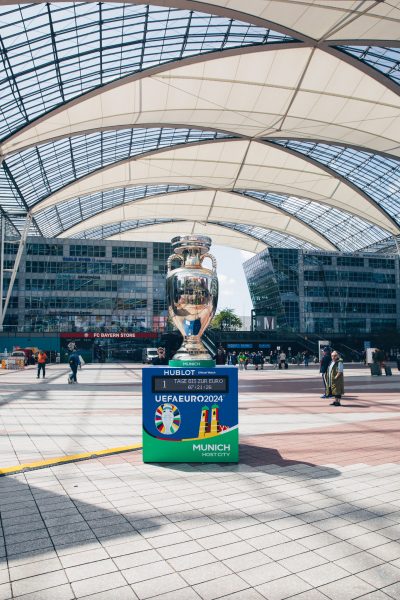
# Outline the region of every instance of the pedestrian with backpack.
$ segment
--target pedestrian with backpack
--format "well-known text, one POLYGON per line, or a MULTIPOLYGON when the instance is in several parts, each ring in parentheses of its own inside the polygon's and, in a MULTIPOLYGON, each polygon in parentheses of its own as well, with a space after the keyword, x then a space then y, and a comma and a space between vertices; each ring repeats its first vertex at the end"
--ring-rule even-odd
POLYGON ((78 368, 80 365, 80 358, 78 352, 75 350, 70 354, 69 359, 69 364, 71 371, 71 372, 68 377, 68 384, 77 383, 77 372, 78 368))

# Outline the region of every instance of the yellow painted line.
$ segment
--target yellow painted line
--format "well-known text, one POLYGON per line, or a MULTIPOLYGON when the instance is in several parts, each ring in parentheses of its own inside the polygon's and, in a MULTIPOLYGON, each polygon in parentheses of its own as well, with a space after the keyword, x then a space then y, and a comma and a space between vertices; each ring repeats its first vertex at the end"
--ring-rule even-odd
POLYGON ((14 474, 48 467, 55 466, 60 464, 74 462, 99 457, 132 451, 142 448, 142 444, 138 443, 133 445, 113 448, 91 452, 63 456, 44 460, 25 463, 9 467, 0 468, 0 477, 2 476, 14 474))

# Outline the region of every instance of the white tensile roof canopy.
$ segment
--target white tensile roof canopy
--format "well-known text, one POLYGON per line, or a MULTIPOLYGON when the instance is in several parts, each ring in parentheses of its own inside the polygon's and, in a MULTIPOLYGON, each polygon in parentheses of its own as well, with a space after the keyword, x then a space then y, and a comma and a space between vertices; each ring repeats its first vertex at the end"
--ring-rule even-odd
POLYGON ((20 231, 25 214, 32 216, 31 234, 64 237, 169 240, 173 235, 204 230, 205 225, 217 242, 255 252, 270 245, 351 251, 378 249, 389 252, 400 233, 400 2, 301 0, 264 1, 212 0, 206 3, 184 0, 159 4, 84 3, 71 6, 70 2, 24 4, 0 3, 0 34, 4 43, 0 132, 0 210, 11 226, 20 231))

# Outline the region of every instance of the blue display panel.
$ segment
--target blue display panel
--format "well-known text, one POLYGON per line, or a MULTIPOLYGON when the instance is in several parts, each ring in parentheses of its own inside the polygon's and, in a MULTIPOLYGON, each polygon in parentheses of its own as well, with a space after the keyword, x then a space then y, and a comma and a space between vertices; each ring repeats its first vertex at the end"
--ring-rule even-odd
POLYGON ((142 385, 143 399, 143 462, 238 462, 238 372, 236 367, 193 368, 177 368, 164 366, 144 368, 142 385))

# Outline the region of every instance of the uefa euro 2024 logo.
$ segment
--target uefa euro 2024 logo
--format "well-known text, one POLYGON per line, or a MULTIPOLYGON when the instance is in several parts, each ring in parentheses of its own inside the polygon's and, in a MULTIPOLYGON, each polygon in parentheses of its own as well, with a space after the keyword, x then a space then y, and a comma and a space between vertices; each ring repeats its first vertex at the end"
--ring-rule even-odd
POLYGON ((166 403, 166 404, 159 405, 155 413, 155 426, 159 432, 165 435, 171 435, 177 432, 180 426, 181 422, 181 417, 179 409, 173 404, 166 403))

